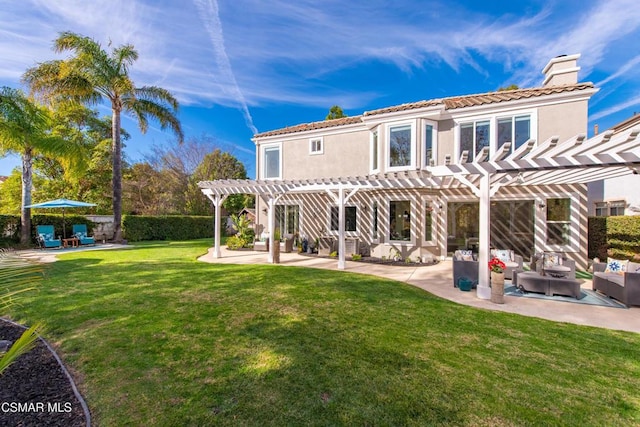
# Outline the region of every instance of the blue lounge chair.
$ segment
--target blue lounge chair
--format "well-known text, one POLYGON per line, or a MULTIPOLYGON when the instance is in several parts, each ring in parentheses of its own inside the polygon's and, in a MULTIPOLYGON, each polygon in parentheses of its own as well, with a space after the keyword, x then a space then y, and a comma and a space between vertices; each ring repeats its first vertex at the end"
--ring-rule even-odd
POLYGON ((78 238, 80 245, 95 245, 95 241, 94 237, 87 236, 87 228, 86 224, 74 224, 72 228, 73 236, 78 238))
POLYGON ((53 225, 37 225, 37 236, 38 242, 41 248, 56 248, 61 246, 61 240, 55 238, 54 228, 53 225))

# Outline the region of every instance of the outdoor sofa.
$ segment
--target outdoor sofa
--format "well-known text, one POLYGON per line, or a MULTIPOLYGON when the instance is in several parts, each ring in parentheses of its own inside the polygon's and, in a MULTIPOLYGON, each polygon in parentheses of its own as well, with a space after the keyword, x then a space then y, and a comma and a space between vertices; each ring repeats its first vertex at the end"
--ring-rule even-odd
POLYGON ((593 290, 598 291, 627 305, 640 305, 640 263, 628 262, 624 271, 607 271, 607 267, 608 263, 593 263, 593 290))

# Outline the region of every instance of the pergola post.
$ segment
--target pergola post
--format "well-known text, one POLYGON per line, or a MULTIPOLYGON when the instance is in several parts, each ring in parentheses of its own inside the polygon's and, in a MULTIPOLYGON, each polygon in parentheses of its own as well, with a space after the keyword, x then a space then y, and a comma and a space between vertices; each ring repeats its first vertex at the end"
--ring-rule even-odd
POLYGON ((490 248, 490 173, 483 173, 480 178, 479 195, 479 251, 478 255, 479 267, 479 282, 477 288, 477 297, 481 299, 491 299, 490 278, 490 272, 488 267, 490 248))
POLYGON ((338 200, 339 210, 338 223, 339 231, 338 254, 338 270, 344 270, 345 268, 345 206, 344 188, 340 187, 338 190, 338 200))
POLYGON ((208 198, 212 201, 215 209, 214 218, 214 247, 213 258, 221 258, 220 239, 220 218, 221 206, 228 196, 229 195, 211 194, 206 194, 208 198))

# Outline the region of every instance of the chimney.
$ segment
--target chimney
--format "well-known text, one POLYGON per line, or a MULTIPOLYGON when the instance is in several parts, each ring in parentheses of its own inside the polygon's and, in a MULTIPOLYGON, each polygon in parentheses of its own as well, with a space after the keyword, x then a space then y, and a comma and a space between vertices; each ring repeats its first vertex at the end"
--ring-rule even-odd
POLYGON ((599 126, 600 125, 596 124, 594 126, 594 136, 599 134, 599 126))
POLYGON ((543 83, 543 87, 566 85, 576 84, 578 81, 578 72, 581 68, 577 66, 577 61, 581 55, 579 54, 575 54, 571 55, 561 55, 551 59, 542 72, 545 76, 543 83))

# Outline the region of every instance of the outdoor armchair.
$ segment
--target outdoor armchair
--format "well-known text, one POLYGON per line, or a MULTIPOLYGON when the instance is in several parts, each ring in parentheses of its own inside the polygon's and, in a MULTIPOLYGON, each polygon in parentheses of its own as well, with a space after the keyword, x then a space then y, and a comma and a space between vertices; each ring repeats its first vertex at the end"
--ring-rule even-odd
POLYGON ((523 257, 519 255, 515 254, 513 250, 505 250, 491 249, 490 256, 491 254, 491 258, 497 258, 504 262, 505 266, 504 273, 506 279, 513 279, 513 272, 516 270, 523 270, 523 257))
POLYGON ((479 263, 474 255, 469 251, 458 250, 454 252, 453 259, 453 281, 454 287, 458 287, 459 280, 463 278, 467 279, 473 282, 473 289, 477 286, 479 278, 479 263))
POLYGON ((73 236, 79 240, 80 245, 95 245, 95 241, 94 237, 87 235, 87 228, 86 224, 74 224, 72 227, 73 236))
POLYGON ((39 225, 36 227, 37 233, 37 238, 40 248, 56 248, 61 246, 61 240, 55 238, 54 225, 39 225))

